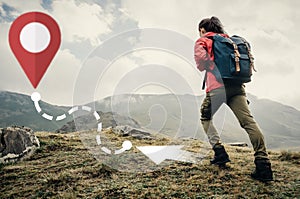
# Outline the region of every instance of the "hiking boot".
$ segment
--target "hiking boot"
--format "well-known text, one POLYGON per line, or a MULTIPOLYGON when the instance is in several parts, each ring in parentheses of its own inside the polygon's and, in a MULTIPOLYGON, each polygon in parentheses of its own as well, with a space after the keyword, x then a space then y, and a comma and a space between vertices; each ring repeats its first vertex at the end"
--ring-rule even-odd
POLYGON ((254 161, 256 166, 255 170, 251 173, 251 177, 254 179, 264 182, 273 181, 273 173, 271 168, 271 164, 269 160, 261 159, 259 159, 254 161))
POLYGON ((214 146, 213 149, 215 153, 215 155, 213 159, 211 160, 210 161, 211 164, 214 164, 220 166, 225 166, 226 163, 231 161, 230 160, 229 157, 226 151, 225 150, 224 146, 220 144, 218 144, 214 146))

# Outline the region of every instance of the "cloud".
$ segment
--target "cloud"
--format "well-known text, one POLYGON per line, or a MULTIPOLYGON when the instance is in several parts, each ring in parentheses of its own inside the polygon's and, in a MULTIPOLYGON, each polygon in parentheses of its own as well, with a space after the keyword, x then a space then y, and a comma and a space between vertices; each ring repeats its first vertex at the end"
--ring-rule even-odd
POLYGON ((123 0, 122 4, 127 13, 136 20, 141 28, 166 28, 186 35, 190 38, 194 40, 198 39, 197 25, 202 18, 214 16, 218 16, 229 34, 235 34, 243 36, 251 43, 255 59, 256 67, 259 72, 254 74, 254 81, 248 85, 248 91, 256 95, 270 98, 276 100, 284 100, 284 103, 291 104, 295 106, 300 106, 288 98, 282 98, 282 96, 287 96, 291 92, 298 96, 298 90, 300 71, 297 58, 300 51, 300 40, 298 35, 300 15, 297 8, 300 6, 300 2, 289 0, 285 2, 268 0, 264 1, 254 1, 250 0, 244 1, 232 1, 228 3, 221 0, 204 1, 177 1, 167 0, 162 2, 139 0, 140 1, 128 0, 123 0))
POLYGON ((145 28, 161 28, 174 30, 186 35, 194 37, 198 35, 197 30, 197 23, 199 22, 200 18, 209 14, 206 8, 208 7, 209 1, 204 2, 202 1, 179 1, 167 0, 159 2, 155 1, 145 1, 123 0, 122 5, 124 9, 130 16, 138 21, 140 27, 145 28))
POLYGON ((61 104, 68 105, 72 102, 73 96, 73 91, 76 81, 77 76, 81 66, 81 61, 74 56, 74 55, 70 53, 70 50, 65 49, 60 51, 59 51, 54 59, 51 64, 40 83, 38 89, 42 96, 46 96, 47 102, 55 104, 61 104))
MULTIPOLYGON (((47 101, 57 104, 70 104, 72 97, 72 90, 75 78, 80 67, 81 61, 77 59, 74 55, 72 55, 68 49, 63 49, 58 51, 45 74, 38 87, 39 92, 44 96, 47 101)), ((23 93, 30 95, 34 90, 22 69, 13 54, 8 43, 8 34, 10 26, 10 23, 6 22, 1 22, 0 37, 0 51, 1 55, 0 80, 0 89, 23 93)), ((17 16, 26 12, 34 10, 39 10, 48 13, 40 5, 38 1, 31 1, 27 3, 23 2, 12 1, 8 3, 2 2, 1 4, 2 9, 6 10, 6 14, 1 12, 1 17, 12 15, 12 13, 17 16), (9 6, 9 9, 5 8, 9 6)))
MULTIPOLYGON (((51 103, 56 104, 70 104, 72 100, 72 96, 74 84, 79 70, 81 65, 81 61, 79 60, 66 49, 65 49, 57 52, 57 53, 47 70, 37 89, 42 95, 43 99, 51 103)), ((13 54, 8 45, 8 41, 3 41, 5 37, 6 40, 7 38, 9 28, 9 24, 2 24, 0 31, 0 37, 2 40, 0 43, 0 51, 1 57, 0 61, 1 65, 0 70, 0 90, 6 90, 23 93, 30 95, 35 91, 31 85, 30 81, 27 78, 21 67, 15 58, 13 54)))
POLYGON ((9 22, 13 21, 16 17, 17 16, 16 9, 4 3, 0 3, 0 22, 5 23, 5 22, 9 22))
MULTIPOLYGON (((240 1, 236 0, 229 3, 220 0, 204 1, 181 1, 167 0, 159 2, 155 1, 135 0, 102 1, 90 0, 83 1, 75 0, 69 0, 17 1, 8 1, 0 0, 0 21, 1 25, 0 36, 0 61, 1 65, 0 84, 1 89, 31 93, 33 89, 13 55, 9 47, 7 40, 9 25, 13 19, 23 13, 31 11, 41 11, 49 14, 59 23, 62 33, 62 45, 40 85, 38 89, 43 92, 45 99, 57 104, 70 102, 71 90, 75 83, 74 76, 79 72, 81 64, 94 48, 123 32, 137 28, 153 28, 168 29, 184 35, 194 41, 199 37, 197 29, 197 25, 202 18, 214 15, 220 18, 229 34, 237 34, 245 37, 251 43, 256 65, 259 72, 255 74, 254 81, 247 86, 248 91, 256 95, 278 100, 284 100, 283 102, 297 106, 296 101, 290 97, 283 98, 279 96, 287 96, 290 92, 295 95, 294 99, 299 99, 297 89, 298 81, 300 74, 297 57, 300 50, 300 40, 298 35, 300 15, 297 9, 300 5, 299 1, 288 0, 284 2, 279 0, 275 1, 268 0, 259 2, 250 0, 240 1)), ((155 62, 168 66, 172 66, 180 72, 184 63, 164 53, 136 53, 116 61, 119 65, 138 66, 150 59, 155 62)), ((122 42, 121 36, 115 43, 107 43, 113 47, 107 47, 109 53, 102 52, 105 57, 112 57, 130 46, 134 47, 142 35, 136 34, 131 42, 122 42)), ((109 88, 113 88, 115 83, 121 78, 122 72, 127 73, 116 66, 112 72, 116 74, 115 78, 106 79, 109 88)), ((190 71, 183 71, 182 75, 194 86, 193 90, 199 91, 201 86, 197 81, 197 77, 190 75, 190 71)), ((125 67, 124 69, 133 70, 125 67)), ((90 85, 81 85, 85 87, 90 85)))
POLYGON ((25 75, 19 64, 15 58, 9 46, 8 41, 9 24, 5 23, 3 23, 2 25, 1 23, 0 36, 0 68, 0 89, 5 90, 10 90, 21 91, 20 87, 22 87, 25 85, 30 84, 25 75))
POLYGON ((63 34, 65 42, 82 42, 88 39, 92 45, 95 46, 99 45, 101 42, 99 38, 102 34, 107 34, 112 31, 110 27, 114 19, 113 15, 109 13, 105 13, 103 9, 97 4, 89 4, 81 1, 77 3, 73 0, 66 1, 53 1, 52 6, 52 15, 54 15, 61 27, 63 34))
POLYGON ((52 0, 41 0, 41 5, 44 9, 48 10, 52 10, 52 0))
MULTIPOLYGON (((6 1, 0 0, 0 21, 1 25, 0 34, 0 89, 23 93, 30 95, 34 90, 30 83, 10 49, 8 42, 8 34, 10 25, 15 18, 27 12, 34 11, 39 11, 50 15, 57 21, 60 27, 62 35, 62 43, 60 49, 57 53, 40 83, 37 89, 42 94, 43 100, 56 104, 72 104, 73 90, 77 80, 77 76, 80 70, 82 62, 91 51, 103 41, 112 35, 128 29, 126 28, 136 28, 136 22, 128 17, 123 11, 119 10, 119 1, 108 2, 64 0, 58 1, 59 0, 27 1, 6 1)), ((90 86, 85 84, 84 87, 90 86)))
POLYGON ((26 12, 37 11, 44 11, 45 13, 45 9, 41 6, 40 2, 35 0, 31 1, 14 1, 0 0, 0 4, 5 5, 9 7, 14 10, 14 16, 17 16, 21 14, 26 12))

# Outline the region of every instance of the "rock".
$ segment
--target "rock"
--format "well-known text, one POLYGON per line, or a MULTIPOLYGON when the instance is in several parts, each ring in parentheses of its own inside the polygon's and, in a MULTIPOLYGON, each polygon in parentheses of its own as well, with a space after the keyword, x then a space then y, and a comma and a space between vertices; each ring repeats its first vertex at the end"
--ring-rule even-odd
POLYGON ((32 129, 26 127, 22 127, 12 126, 14 127, 9 127, 1 129, 0 130, 0 162, 3 163, 19 161, 27 157, 31 156, 36 149, 39 148, 40 144, 38 139, 34 134, 32 129))
POLYGON ((231 146, 243 147, 247 147, 249 145, 247 143, 243 142, 236 142, 232 143, 226 143, 231 146))
POLYGON ((119 135, 126 136, 130 136, 137 139, 153 139, 152 134, 141 129, 132 127, 127 125, 124 126, 115 126, 117 127, 113 128, 113 132, 119 135))
MULTIPOLYGON (((62 126, 60 129, 56 130, 57 133, 63 133, 79 131, 83 131, 93 129, 97 129, 97 125, 98 123, 94 115, 90 114, 86 115, 79 116, 73 120, 62 126)), ((101 119, 103 129, 110 127, 110 126, 115 127, 119 125, 123 125, 127 124, 132 127, 139 128, 140 126, 137 121, 131 118, 124 116, 119 115, 118 113, 97 111, 101 119)))

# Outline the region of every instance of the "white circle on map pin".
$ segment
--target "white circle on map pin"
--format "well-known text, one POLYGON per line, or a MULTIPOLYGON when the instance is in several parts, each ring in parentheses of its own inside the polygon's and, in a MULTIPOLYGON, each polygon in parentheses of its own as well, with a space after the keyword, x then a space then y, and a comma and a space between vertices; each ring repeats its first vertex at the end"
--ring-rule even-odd
POLYGON ((32 22, 23 27, 23 28, 20 34, 20 41, 23 47, 28 51, 32 53, 37 53, 41 52, 47 48, 50 42, 50 36, 51 38, 49 31, 46 26, 40 23, 36 22, 32 22))

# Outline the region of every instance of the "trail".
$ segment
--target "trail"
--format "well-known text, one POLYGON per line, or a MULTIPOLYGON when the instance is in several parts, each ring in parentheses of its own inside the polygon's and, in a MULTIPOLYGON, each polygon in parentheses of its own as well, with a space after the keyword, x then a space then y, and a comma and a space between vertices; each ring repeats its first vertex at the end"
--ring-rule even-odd
MULTIPOLYGON (((92 112, 92 108, 88 106, 82 105, 84 106, 77 106, 73 107, 67 111, 68 112, 61 115, 55 116, 54 116, 44 112, 40 106, 39 103, 40 99, 41 101, 41 96, 38 92, 34 92, 31 96, 31 99, 34 103, 35 108, 38 113, 44 118, 50 121, 54 120, 57 121, 61 121, 65 119, 69 116, 73 114, 78 111, 85 111, 93 114, 93 115, 97 121, 97 132, 101 132, 102 130, 102 124, 100 115, 95 111, 92 112)), ((132 144, 131 142, 127 140, 123 142, 122 147, 122 148, 117 150, 113 153, 111 150, 106 147, 101 147, 102 151, 108 154, 120 154, 132 148, 132 144)), ((101 139, 100 134, 96 136, 96 141, 98 145, 101 145, 101 139)))

